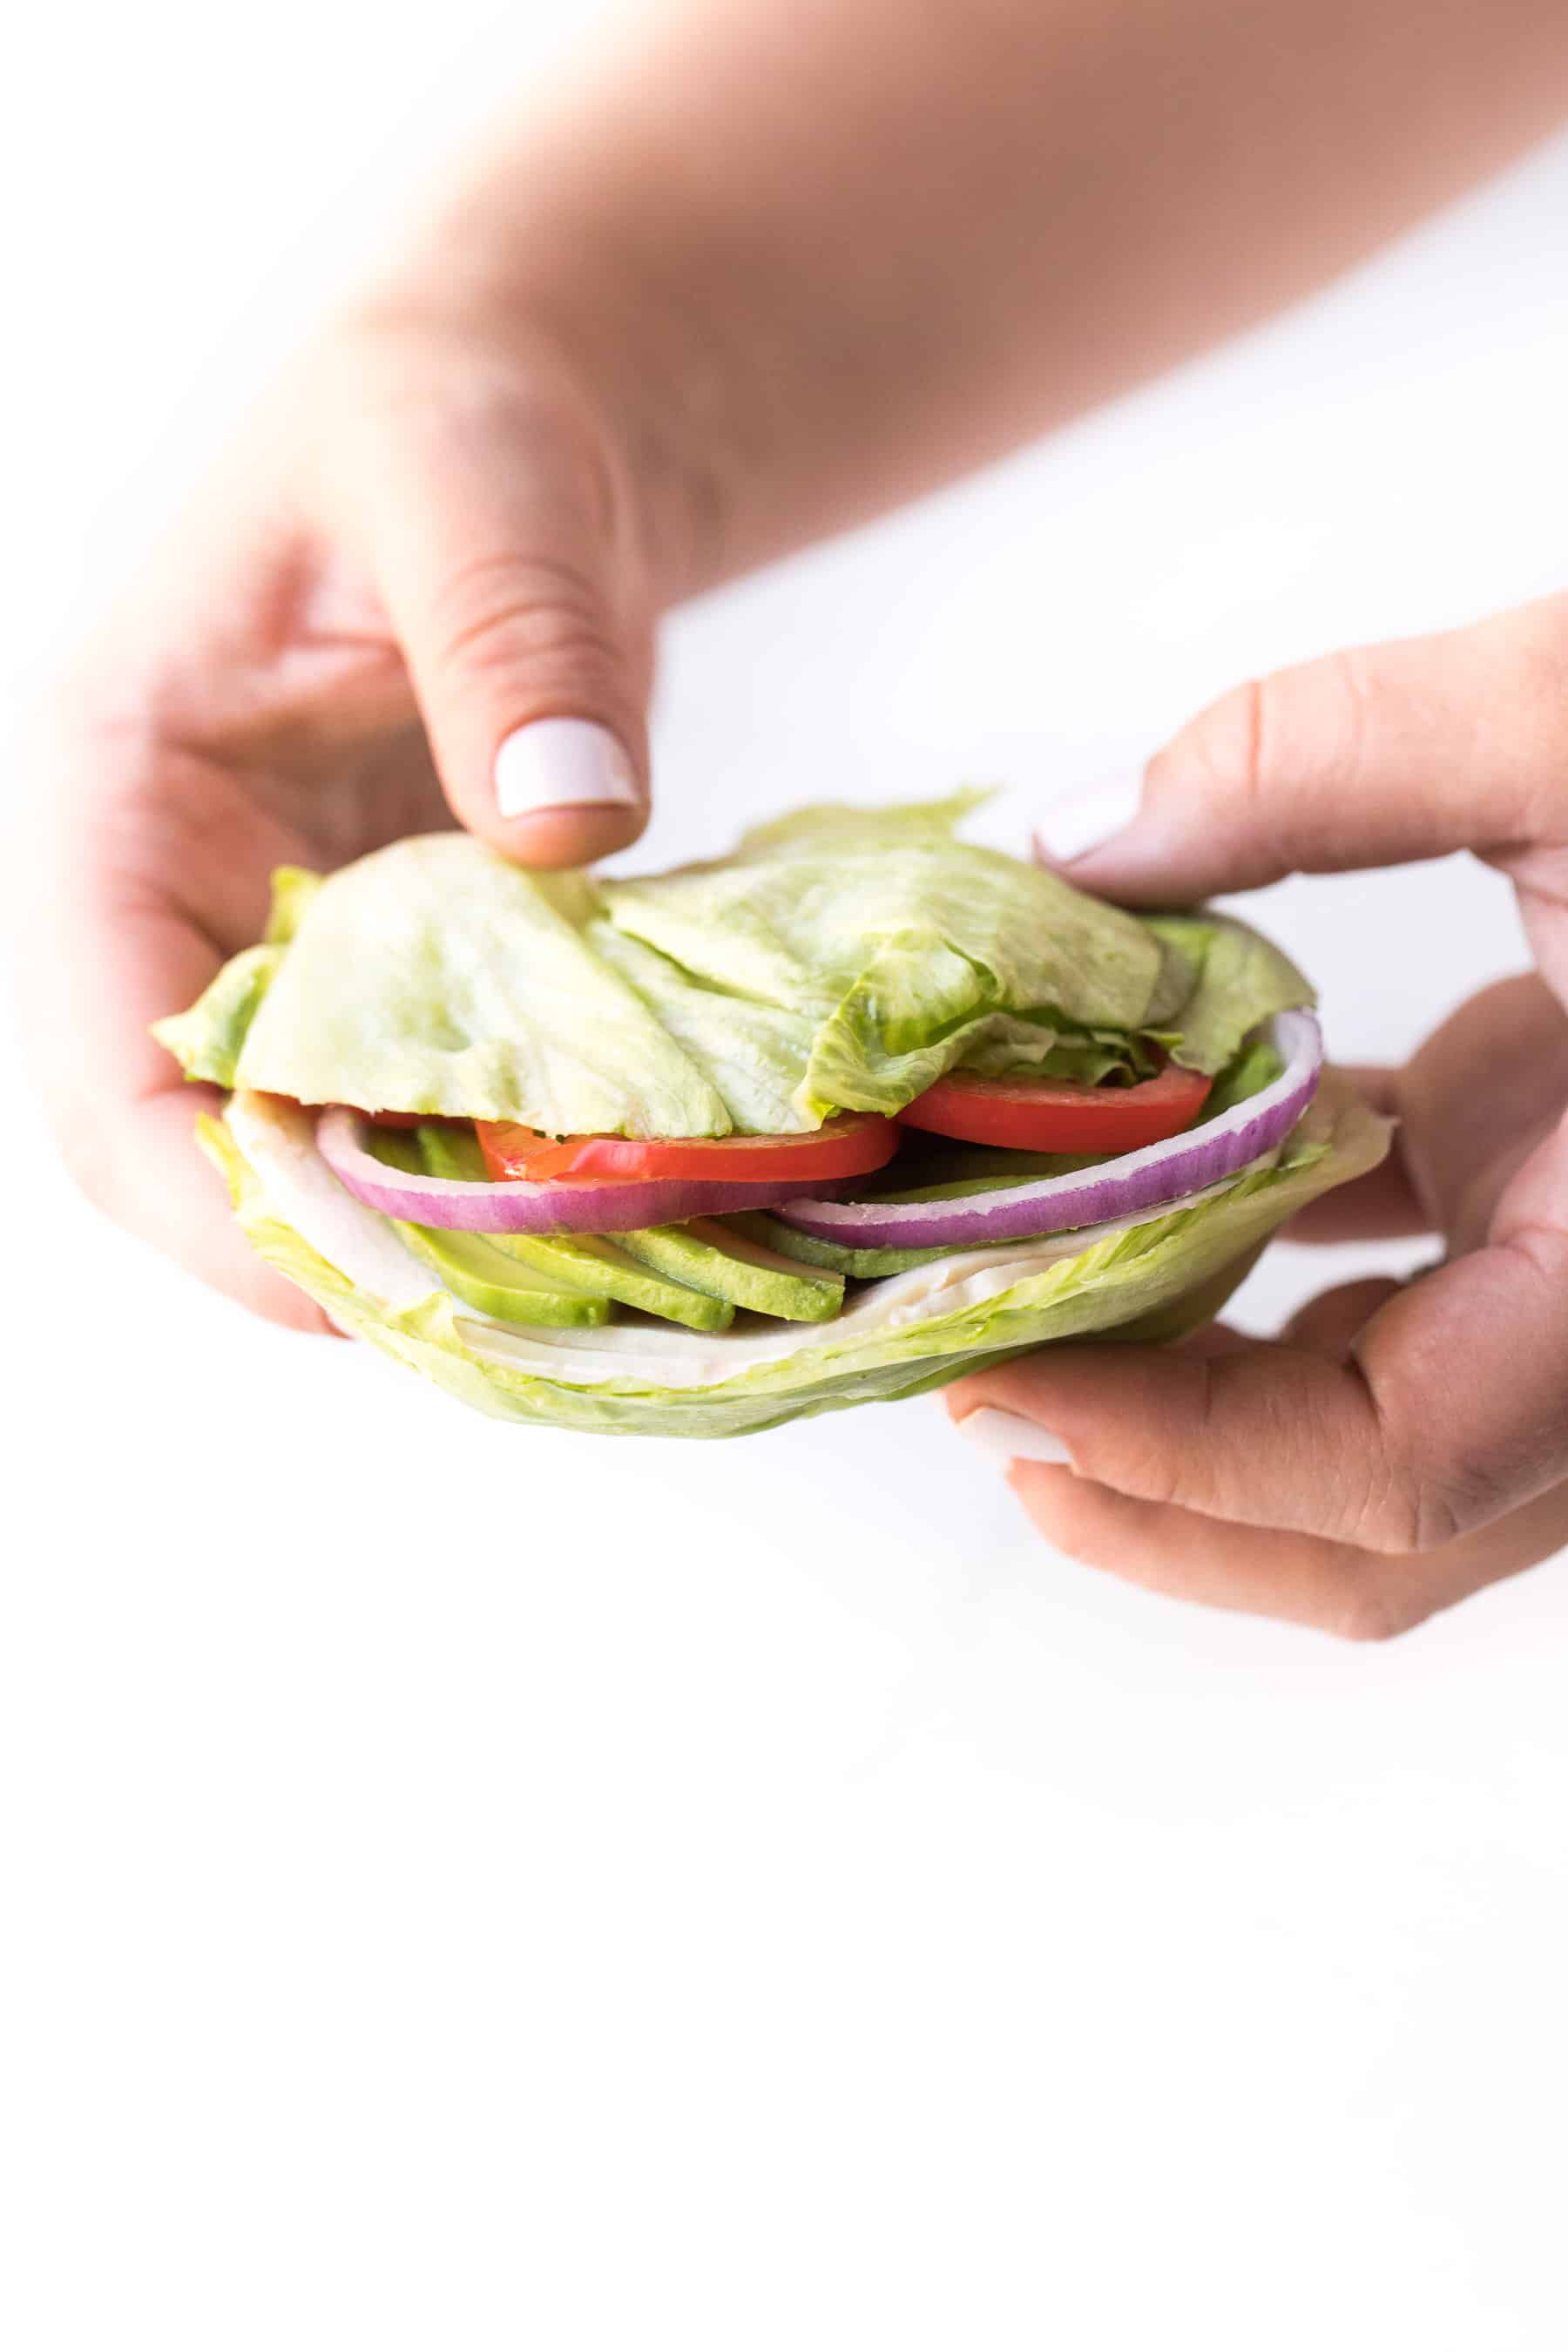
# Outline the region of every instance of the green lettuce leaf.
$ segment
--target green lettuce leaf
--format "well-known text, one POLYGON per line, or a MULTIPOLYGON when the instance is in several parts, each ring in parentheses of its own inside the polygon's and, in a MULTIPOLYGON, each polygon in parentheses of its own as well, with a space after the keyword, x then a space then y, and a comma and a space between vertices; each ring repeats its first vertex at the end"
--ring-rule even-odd
POLYGON ((1249 1031, 1278 1012, 1313 1005, 1316 997, 1309 982, 1283 952, 1250 927, 1232 918, 1202 913, 1148 916, 1147 928, 1197 971, 1196 982, 1179 1007, 1158 1025, 1178 1033, 1173 1042, 1173 1058, 1185 1066, 1214 1075, 1226 1068, 1249 1031))
POLYGON ((321 886, 322 877, 307 869, 284 866, 271 876, 271 902, 262 943, 240 952, 225 964, 201 996, 186 1012, 152 1024, 152 1033, 180 1063, 187 1077, 231 1087, 236 1084, 239 1058, 254 1018, 282 962, 284 948, 293 937, 301 916, 321 886))
POLYGON ((1094 1086, 1111 1076, 1125 1084, 1152 1074, 1158 1066, 1153 1045, 1158 1034, 1144 1031, 1124 1035, 1107 1030, 1081 1032, 1047 1025, 1030 1016, 994 1013, 977 1026, 965 1046, 960 1067, 985 1076, 1032 1076, 1094 1086))
POLYGON ((201 996, 183 1013, 168 1016, 152 1024, 152 1034, 179 1062, 188 1080, 211 1082, 226 1088, 235 1087, 240 1054, 256 1014, 284 959, 282 947, 264 944, 246 950, 225 964, 201 996))
POLYGON ((1284 1060, 1277 1047, 1266 1039, 1258 1038, 1246 1044, 1218 1076, 1205 1105, 1205 1118, 1215 1117, 1270 1086, 1283 1073, 1284 1060))
POLYGON ((814 1125, 841 1108, 893 1112, 984 1042, 994 1015, 1036 1015, 1068 1027, 1130 1032, 1143 1026, 1170 962, 1165 947, 1138 918, 1084 896, 1049 871, 951 837, 951 826, 969 803, 964 798, 909 810, 811 809, 748 835, 736 856, 646 879, 606 882, 601 890, 607 919, 713 991, 811 1020, 811 1051, 792 1102, 802 1124, 814 1125))
POLYGON ((289 943, 296 935, 303 919, 326 879, 321 873, 299 866, 286 866, 275 868, 270 877, 271 907, 264 936, 266 943, 281 946, 289 943))
POLYGON ((314 896, 251 1024, 237 1063, 237 1085, 309 1101, 521 1121, 549 1132, 720 1135, 732 1125, 720 1094, 639 999, 585 942, 583 930, 595 906, 593 886, 582 875, 528 875, 465 835, 416 836, 374 854, 328 877, 314 896))
POLYGON ((802 1131, 818 1123, 802 1115, 795 1099, 811 1056, 815 1025, 805 1013, 731 995, 700 982, 658 951, 602 919, 590 922, 584 936, 590 945, 631 989, 714 1087, 737 1129, 744 1132, 780 1133, 802 1131))
POLYGON ((843 1109, 893 1113, 949 1069, 1127 1083, 1149 1073, 1162 1044, 1198 1069, 1220 1071, 1259 1020, 1311 994, 1289 961, 1245 926, 1205 914, 1142 919, 1079 894, 1053 872, 954 839, 953 829, 982 793, 890 809, 809 807, 752 832, 731 857, 636 881, 523 873, 465 835, 419 836, 373 854, 327 878, 298 867, 279 868, 264 942, 232 960, 191 1009, 154 1030, 191 1076, 319 1102, 520 1121, 545 1131, 676 1135, 802 1132, 843 1109))
POLYGON ((769 857, 802 845, 813 854, 822 849, 883 851, 900 845, 925 843, 939 845, 952 840, 965 817, 994 796, 990 788, 970 786, 938 800, 879 807, 843 803, 811 803, 747 830, 734 854, 737 858, 769 857))
POLYGON ((589 1333, 520 1328, 468 1310, 399 1242, 392 1223, 352 1200, 314 1154, 310 1117, 289 1105, 237 1094, 224 1122, 203 1120, 202 1141, 226 1173, 238 1221, 260 1255, 315 1298, 333 1321, 467 1402, 500 1418, 611 1433, 727 1436, 755 1431, 805 1414, 910 1394, 944 1383, 984 1362, 1091 1335, 1166 1339, 1215 1313, 1276 1226, 1324 1191, 1365 1172, 1384 1157, 1390 1127, 1332 1072, 1278 1157, 1173 1209, 1076 1234, 951 1254, 868 1286, 835 1322, 702 1335, 615 1322, 589 1333))

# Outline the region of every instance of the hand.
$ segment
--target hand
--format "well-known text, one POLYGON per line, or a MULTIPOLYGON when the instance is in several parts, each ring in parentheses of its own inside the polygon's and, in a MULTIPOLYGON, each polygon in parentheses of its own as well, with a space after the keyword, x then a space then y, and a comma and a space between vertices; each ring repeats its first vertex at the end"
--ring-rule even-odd
MULTIPOLYGON (((1323 872, 1426 859, 1468 847, 1512 879, 1539 970, 1479 993, 1434 1034, 1404 1070, 1361 1073, 1374 1099, 1401 1120, 1391 1161, 1320 1204, 1291 1229, 1295 1237, 1336 1240, 1431 1231, 1447 1244, 1443 1264, 1409 1284, 1360 1281, 1318 1297, 1275 1342, 1252 1340, 1217 1327, 1168 1351, 1076 1344, 963 1381, 946 1393, 959 1424, 983 1407, 1021 1417, 1020 1444, 1050 1433, 1067 1467, 1015 1459, 1009 1477, 1036 1524, 1063 1551, 1161 1591, 1367 1638, 1394 1633, 1568 1542, 1568 597, 1557 597, 1465 632, 1317 661, 1238 690, 1208 710, 1151 763, 1134 823, 1067 866, 1075 882, 1131 903, 1177 903, 1269 883, 1292 871, 1323 872)), ((1005 1451, 1007 1424, 988 1417, 973 1433, 1005 1451)))
POLYGON ((630 842, 647 821, 645 718, 656 607, 678 576, 685 490, 647 418, 605 415, 561 355, 521 330, 421 320, 406 307, 345 329, 303 369, 124 622, 92 655, 62 722, 40 808, 47 838, 20 866, 29 896, 26 1004, 37 1068, 69 1166, 100 1205, 220 1287, 284 1323, 324 1328, 315 1309, 250 1253, 191 1141, 194 1118, 215 1090, 189 1087, 146 1024, 193 1000, 226 957, 261 936, 270 868, 282 862, 328 868, 404 835, 459 822, 524 864, 585 862, 630 842))

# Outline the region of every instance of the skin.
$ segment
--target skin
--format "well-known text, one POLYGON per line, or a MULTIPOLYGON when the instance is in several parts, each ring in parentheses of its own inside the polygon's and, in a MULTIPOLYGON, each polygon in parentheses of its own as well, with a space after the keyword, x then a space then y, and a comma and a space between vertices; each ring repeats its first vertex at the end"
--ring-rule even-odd
MULTIPOLYGON (((806 0, 784 12, 721 0, 662 0, 521 130, 500 137, 433 211, 422 236, 271 394, 229 466, 59 698, 20 915, 36 1060, 68 1164, 100 1205, 204 1278, 282 1322, 319 1329, 316 1310, 253 1259, 189 1142, 198 1097, 145 1032, 260 931, 272 865, 332 866, 406 833, 459 821, 523 864, 582 863, 627 844, 647 821, 646 713, 658 615, 677 600, 952 477, 1302 293, 1527 144, 1568 110, 1568 23, 1557 0, 806 0), (596 719, 626 748, 640 802, 500 818, 491 787, 496 749, 517 727, 551 715, 596 719)), ((1326 1622, 1333 1610, 1302 1605, 1305 1570, 1255 1569, 1282 1539, 1382 1547, 1394 1521, 1306 1527, 1304 1493, 1353 1423, 1355 1373, 1273 1394, 1292 1432, 1251 1497, 1226 1425, 1205 1423, 1212 1487, 1149 1494, 1131 1475, 1147 1381, 1220 1382, 1198 1355, 1123 1363, 1125 1391, 1082 1353, 1071 1375, 1104 1411, 1080 1432, 1085 1474, 1017 1474, 1055 1538, 1152 1580, 1159 1557, 1205 1556, 1184 1590, 1326 1622), (1294 1500, 1272 1490, 1299 1456, 1294 1500)), ((1438 1091, 1418 1153, 1423 1207, 1475 1255, 1421 1291, 1461 1301, 1515 1372, 1535 1340, 1530 1255, 1551 1227, 1521 1165, 1498 1191, 1496 1244, 1448 1213, 1435 1175, 1467 1123, 1438 1091)), ((1308 795, 1298 829, 1236 848, 1257 872, 1180 866, 1180 746, 1151 771, 1152 823, 1177 865, 1154 886, 1139 861, 1085 878, 1165 898, 1281 872, 1277 856, 1331 865, 1433 852, 1398 826, 1308 795)), ((1500 840, 1499 791, 1542 737, 1541 654, 1468 723, 1450 845, 1500 840)), ((1548 1490, 1552 1361, 1535 1378, 1531 1444, 1499 1420, 1493 1453, 1469 1465, 1461 1545, 1548 1490)), ((1206 719, 1194 793, 1209 807, 1296 786, 1276 742, 1206 719)), ((1303 736, 1363 746, 1354 666, 1300 674, 1324 706, 1303 736)), ((1443 650, 1394 666, 1405 727, 1445 686, 1443 650)), ((1401 1524, 1445 1549, 1449 1470, 1431 1461, 1433 1505, 1401 1524)), ((1035 1409, 1063 1410, 1046 1363, 1009 1377, 1035 1409)), ((1415 1333, 1401 1379, 1442 1389, 1429 1339, 1415 1333)), ((1506 1567, 1450 1568, 1441 1599, 1506 1567)), ((1394 1300, 1367 1329, 1402 1330, 1415 1308, 1394 1300)))
POLYGON ((1069 1451, 1070 1469, 1014 1462, 1009 1475, 1032 1519, 1064 1551, 1171 1594, 1290 1619, 1362 1639, 1390 1635, 1568 1541, 1568 597, 1556 597, 1465 632, 1333 656, 1246 687, 1215 705, 1151 762, 1134 824, 1065 868, 1074 881, 1136 905, 1254 887, 1295 871, 1328 872, 1474 851, 1512 880, 1539 969, 1481 992, 1440 1027, 1403 1070, 1362 1073, 1373 1099, 1401 1120, 1391 1161, 1321 1202, 1292 1230, 1323 1241, 1432 1232, 1447 1245, 1442 1264, 1410 1285, 1364 1280, 1321 1295, 1270 1343, 1215 1328, 1174 1350, 1076 1347, 970 1378, 946 1392, 957 1421, 982 1404, 1005 1407, 1051 1430, 1069 1451))

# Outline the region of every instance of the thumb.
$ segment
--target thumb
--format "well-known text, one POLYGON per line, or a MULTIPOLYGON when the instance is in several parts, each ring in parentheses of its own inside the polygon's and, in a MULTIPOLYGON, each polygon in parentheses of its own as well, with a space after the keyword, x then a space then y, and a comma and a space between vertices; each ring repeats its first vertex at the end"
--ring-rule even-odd
POLYGON ((1049 815, 1040 824, 1039 853, 1087 888, 1137 903, 1177 903, 1269 883, 1293 871, 1320 872, 1418 861, 1468 847, 1490 856, 1568 842, 1568 804, 1561 790, 1568 761, 1568 599, 1560 595, 1452 634, 1333 655, 1243 686, 1207 709, 1148 764, 1137 814, 1117 833, 1068 856, 1053 855, 1049 815))
POLYGON ((403 655, 445 793, 460 824, 516 861, 546 867, 589 862, 636 839, 648 814, 646 707, 651 683, 654 600, 630 481, 607 436, 570 391, 501 371, 454 385, 447 371, 433 386, 406 388, 360 415, 347 479, 351 526, 403 655))

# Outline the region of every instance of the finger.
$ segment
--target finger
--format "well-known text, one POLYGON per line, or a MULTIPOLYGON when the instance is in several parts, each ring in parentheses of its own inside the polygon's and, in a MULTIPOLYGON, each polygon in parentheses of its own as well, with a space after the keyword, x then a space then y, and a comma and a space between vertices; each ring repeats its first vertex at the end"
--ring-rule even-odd
POLYGON ((1289 1319, 1280 1335, 1282 1342, 1342 1363, 1350 1357, 1355 1342, 1377 1311, 1399 1295, 1404 1285, 1390 1277, 1374 1276, 1335 1286, 1307 1301, 1289 1319))
POLYGON ((313 1333, 332 1329, 314 1303, 255 1255, 231 1213, 223 1182, 195 1145, 195 1118, 222 1107, 216 1088, 187 1086, 147 1030, 152 1020, 195 999, 219 966, 219 952, 196 924, 174 908, 143 900, 112 879, 83 872, 70 894, 53 902, 72 907, 92 940, 90 953, 62 954, 58 923, 34 929, 38 954, 32 971, 44 976, 33 1040, 38 1076, 65 1164, 84 1194, 108 1215, 243 1305, 283 1325, 313 1333))
POLYGON ((350 437, 353 452, 331 494, 351 506, 350 523, 404 653, 447 797, 461 823, 510 857, 541 866, 584 863, 628 844, 645 826, 648 804, 646 706, 651 682, 653 607, 632 495, 605 442, 566 394, 515 375, 476 372, 456 394, 448 368, 438 389, 379 383, 350 437))
POLYGON ((1324 1244, 1401 1237, 1431 1230, 1431 1214, 1415 1188, 1404 1149, 1402 1071, 1381 1066, 1352 1066, 1340 1070, 1375 1111, 1396 1121, 1386 1157, 1366 1174, 1321 1197, 1292 1219, 1285 1232, 1292 1242, 1324 1244))
POLYGON ((1494 984, 1468 1000, 1423 1045, 1401 1077, 1400 1149, 1415 1192, 1457 1255, 1486 1240, 1498 1207, 1525 1164, 1549 1137, 1568 1097, 1568 1013, 1538 973, 1527 973, 1494 984))
POLYGON ((1256 1344, 1252 1337, 1220 1320, 1199 1327, 1168 1344, 1183 1351, 1204 1357, 1244 1352, 1256 1344))
POLYGON ((1402 1071, 1397 1066, 1335 1064, 1340 1075, 1351 1083, 1373 1110, 1385 1118, 1398 1118, 1402 1107, 1401 1086, 1402 1071))
POLYGON ((1060 1552, 1149 1591, 1185 1601, 1278 1619, 1360 1642, 1396 1636, 1487 1585, 1549 1558, 1568 1540, 1568 1485, 1559 1486, 1486 1529, 1424 1554, 1392 1558, 1310 1536, 1240 1528, 1181 1508, 1138 1500, 1064 1470, 1018 1462, 1008 1479, 1037 1529, 1060 1552))
MULTIPOLYGON (((1289 1321, 1280 1338, 1288 1342, 1333 1356, 1342 1356, 1378 1307, 1398 1294, 1404 1285, 1392 1277, 1375 1276, 1340 1286, 1306 1303, 1289 1321)), ((1218 1320, 1197 1328, 1168 1345, 1182 1352, 1203 1358, 1246 1354, 1258 1345, 1255 1338, 1218 1320)))
POLYGON ((1150 1591, 1189 1602, 1276 1619, 1354 1638, 1396 1630, 1378 1573, 1387 1564, 1373 1556, 1319 1538, 1239 1528, 1178 1507, 1142 1501, 1073 1474, 1021 1461, 1012 1465, 1007 1478, 1035 1527, 1058 1551, 1150 1591))
MULTIPOLYGON (((1333 655, 1246 685, 1208 708, 1148 764, 1138 815, 1122 831, 1067 862, 1073 881, 1127 900, 1166 903, 1266 884, 1294 871, 1321 872, 1426 859, 1468 847, 1498 856, 1568 843, 1568 808, 1560 787, 1568 751, 1568 598, 1557 597, 1446 635, 1333 655)), ((1049 855, 1048 822, 1040 841, 1049 855)))
POLYGON ((273 1270, 252 1250, 232 1213, 223 1179, 195 1145, 195 1121, 202 1111, 216 1116, 224 1099, 214 1088, 177 1085, 112 1111, 113 1172, 100 1171, 94 1156, 79 1161, 76 1171, 81 1189, 115 1220, 184 1265, 186 1270, 265 1318, 301 1332, 336 1336, 335 1328, 307 1295, 273 1270))
POLYGON ((1525 1161, 1550 1135, 1568 1091, 1568 1013, 1537 972, 1497 982, 1465 1003, 1426 1041, 1409 1064, 1398 1071, 1358 1069, 1347 1073, 1378 1109, 1396 1118, 1389 1157, 1365 1177, 1321 1196, 1288 1226, 1289 1239, 1307 1242, 1365 1240, 1425 1232, 1443 1232, 1454 1255, 1485 1242, 1495 1208, 1525 1161))
POLYGON ((1283 1239, 1317 1245, 1407 1237, 1433 1231, 1433 1220, 1415 1193, 1396 1131, 1387 1158, 1375 1169, 1313 1202, 1282 1229, 1283 1239))
POLYGON ((1495 1243, 1402 1287, 1379 1307, 1346 1350, 1271 1340, 1211 1357, 1183 1350, 1071 1345, 973 1375, 947 1393, 956 1420, 982 1406, 1019 1416, 1081 1475, 1142 1501, 1175 1504, 1223 1520, 1316 1535, 1381 1552, 1423 1551, 1488 1523, 1560 1481, 1568 1468, 1568 1320, 1560 1310, 1568 1275, 1568 1238, 1523 1218, 1495 1243))

